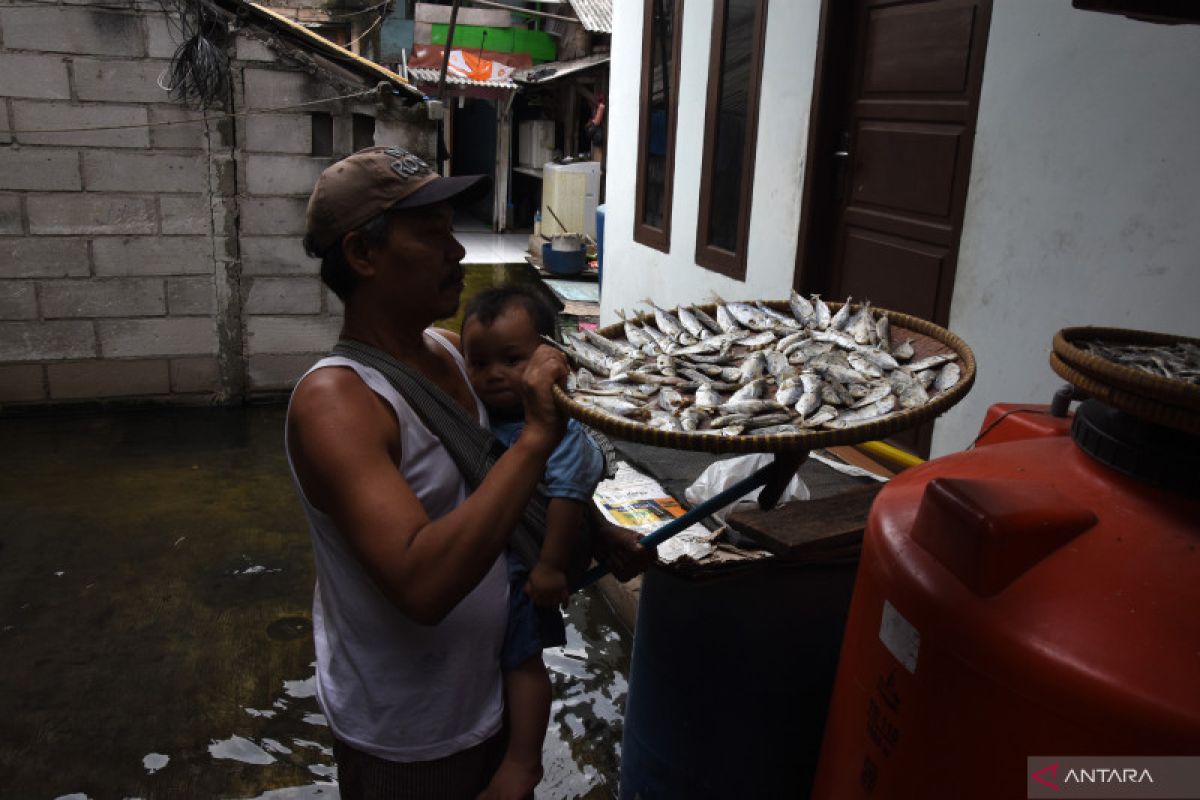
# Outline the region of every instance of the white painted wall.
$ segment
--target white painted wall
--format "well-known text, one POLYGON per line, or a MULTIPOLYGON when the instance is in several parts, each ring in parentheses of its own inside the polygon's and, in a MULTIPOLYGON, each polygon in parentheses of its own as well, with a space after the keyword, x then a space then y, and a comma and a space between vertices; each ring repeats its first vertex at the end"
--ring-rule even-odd
POLYGON ((934 438, 934 455, 966 448, 976 434, 987 406, 995 401, 1045 402, 1062 382, 1046 363, 1053 333, 1064 326, 1088 324, 1138 328, 1200 337, 1200 34, 1200 25, 1168 26, 1137 22, 1118 16, 1074 10, 1067 1, 998 0, 994 4, 950 325, 975 351, 979 364, 977 383, 967 399, 938 422, 934 438))
POLYGON ((745 282, 736 281, 694 265, 700 186, 705 102, 713 5, 711 0, 687 0, 682 32, 681 69, 670 254, 665 254, 633 241, 643 4, 632 0, 614 3, 613 57, 610 67, 610 106, 604 277, 601 301, 601 319, 605 324, 616 321, 615 309, 634 308, 647 296, 664 305, 705 301, 714 290, 727 299, 786 297, 791 285, 794 269, 819 17, 819 0, 791 0, 769 4, 763 74, 763 97, 759 112, 754 187, 745 282))

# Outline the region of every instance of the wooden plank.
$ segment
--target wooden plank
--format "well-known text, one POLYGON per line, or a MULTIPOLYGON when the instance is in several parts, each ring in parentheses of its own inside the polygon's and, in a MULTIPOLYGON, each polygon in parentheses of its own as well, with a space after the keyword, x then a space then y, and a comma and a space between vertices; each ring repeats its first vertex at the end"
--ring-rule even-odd
POLYGON ((769 511, 754 509, 731 514, 726 521, 733 529, 753 539, 765 549, 779 557, 791 560, 820 561, 857 555, 870 508, 882 485, 870 485, 855 488, 831 497, 808 501, 790 503, 769 511))

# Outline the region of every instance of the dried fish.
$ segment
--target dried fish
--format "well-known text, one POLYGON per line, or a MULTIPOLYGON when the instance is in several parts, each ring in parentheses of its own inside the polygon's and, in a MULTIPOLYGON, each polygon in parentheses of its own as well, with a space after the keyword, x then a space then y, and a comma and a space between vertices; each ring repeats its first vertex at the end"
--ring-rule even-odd
POLYGON ((960 367, 957 363, 951 362, 942 367, 933 383, 933 388, 935 392, 941 392, 945 391, 958 383, 961 373, 960 367))
POLYGON ((846 301, 831 318, 829 328, 832 330, 844 330, 849 322, 851 309, 850 305, 853 298, 847 297, 846 301))
MULTIPOLYGON (((930 402, 930 395, 946 391, 961 381, 962 371, 953 352, 939 352, 916 360, 912 339, 894 345, 888 317, 874 313, 868 301, 853 309, 849 297, 834 315, 817 294, 811 301, 793 292, 786 313, 762 303, 727 302, 718 297, 714 319, 697 307, 680 305, 671 312, 649 300, 645 302, 654 310, 634 319, 621 314, 626 340, 610 339, 595 331, 568 337, 567 348, 577 368, 568 379, 568 389, 579 401, 605 413, 644 422, 658 429, 734 436, 745 433, 791 434, 820 427, 842 429, 930 402)), ((1103 351, 1114 360, 1135 359, 1153 373, 1200 377, 1200 349, 1131 354, 1121 351, 1103 351)))
POLYGON ((794 290, 792 290, 790 295, 789 302, 790 307, 795 318, 801 322, 804 327, 809 328, 813 327, 817 318, 816 310, 812 302, 805 298, 794 290))

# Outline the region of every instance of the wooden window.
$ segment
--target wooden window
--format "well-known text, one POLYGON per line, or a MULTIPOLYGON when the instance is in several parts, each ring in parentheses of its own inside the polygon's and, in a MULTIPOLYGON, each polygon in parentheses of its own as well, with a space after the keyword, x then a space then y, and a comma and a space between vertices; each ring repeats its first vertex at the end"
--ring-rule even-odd
POLYGON ((333 155, 333 120, 331 114, 323 112, 313 112, 311 116, 311 156, 329 157, 333 155))
POLYGON ((634 231, 635 241, 669 253, 674 151, 675 146, 679 76, 680 31, 682 24, 683 0, 644 0, 644 15, 638 157, 634 231))
POLYGON ((715 0, 710 57, 696 252, 696 264, 739 280, 745 278, 747 243, 751 206, 767 0, 715 0))

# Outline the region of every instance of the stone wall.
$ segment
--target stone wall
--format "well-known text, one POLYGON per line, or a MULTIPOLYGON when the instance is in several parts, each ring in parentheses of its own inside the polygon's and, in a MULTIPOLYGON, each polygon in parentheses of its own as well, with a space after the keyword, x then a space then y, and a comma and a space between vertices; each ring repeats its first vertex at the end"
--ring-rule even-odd
MULTIPOLYGON (((173 102, 158 81, 176 46, 166 14, 153 2, 118 10, 16 2, 0 9, 0 405, 136 398, 186 402, 237 402, 252 394, 285 389, 337 336, 341 308, 317 280, 317 265, 301 248, 305 200, 320 170, 352 149, 352 114, 390 115, 372 102, 333 102, 276 113, 227 117, 211 111, 208 119, 173 102), (333 154, 312 156, 312 112, 333 116, 333 154)), ((311 55, 269 48, 270 33, 248 27, 231 38, 233 77, 232 111, 271 109, 362 91, 373 83, 345 74, 323 72, 311 55)), ((398 112, 375 126, 378 143, 402 144, 428 155, 434 146, 428 125, 416 112, 398 112)))

